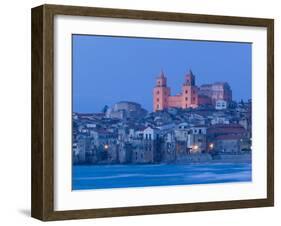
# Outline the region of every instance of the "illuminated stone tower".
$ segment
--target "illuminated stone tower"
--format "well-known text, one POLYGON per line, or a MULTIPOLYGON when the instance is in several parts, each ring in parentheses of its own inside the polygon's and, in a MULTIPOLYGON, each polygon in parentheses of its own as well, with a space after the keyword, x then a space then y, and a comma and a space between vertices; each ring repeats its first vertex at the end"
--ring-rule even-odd
POLYGON ((170 89, 171 88, 167 87, 167 79, 164 75, 163 70, 160 75, 157 77, 156 82, 156 86, 154 87, 153 94, 153 111, 162 110, 168 107, 168 98, 170 95, 170 89))
POLYGON ((185 75, 185 80, 182 86, 182 92, 181 99, 182 97, 181 104, 182 104, 181 107, 184 108, 188 108, 192 107, 193 108, 198 107, 198 88, 195 84, 195 77, 192 72, 191 69, 189 73, 185 75))

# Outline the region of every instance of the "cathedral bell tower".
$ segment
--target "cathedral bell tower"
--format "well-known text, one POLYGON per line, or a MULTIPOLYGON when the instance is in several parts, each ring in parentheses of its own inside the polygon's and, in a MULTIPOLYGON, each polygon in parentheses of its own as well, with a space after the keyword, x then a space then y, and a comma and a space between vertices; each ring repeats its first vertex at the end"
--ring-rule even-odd
POLYGON ((198 106, 198 88, 195 84, 195 77, 192 72, 191 69, 185 76, 185 80, 182 86, 182 96, 181 107, 183 108, 187 108, 191 107, 194 108, 198 106))
POLYGON ((171 88, 167 87, 167 79, 162 71, 160 75, 156 78, 156 84, 153 91, 153 110, 155 111, 162 110, 168 107, 168 98, 170 94, 170 89, 171 88))

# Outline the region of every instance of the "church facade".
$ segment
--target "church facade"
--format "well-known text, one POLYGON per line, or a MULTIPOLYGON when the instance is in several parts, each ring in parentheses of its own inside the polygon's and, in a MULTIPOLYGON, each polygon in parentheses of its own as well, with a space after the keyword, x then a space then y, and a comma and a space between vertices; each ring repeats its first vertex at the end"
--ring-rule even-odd
POLYGON ((182 109, 191 108, 196 108, 200 105, 211 105, 215 106, 217 100, 225 100, 228 104, 232 99, 232 92, 230 86, 225 82, 203 85, 200 87, 196 86, 195 81, 195 76, 190 69, 190 72, 185 75, 184 81, 182 85, 180 94, 175 95, 171 95, 171 90, 167 83, 167 79, 163 72, 156 78, 156 84, 153 90, 153 111, 160 111, 169 108, 184 108, 182 109))

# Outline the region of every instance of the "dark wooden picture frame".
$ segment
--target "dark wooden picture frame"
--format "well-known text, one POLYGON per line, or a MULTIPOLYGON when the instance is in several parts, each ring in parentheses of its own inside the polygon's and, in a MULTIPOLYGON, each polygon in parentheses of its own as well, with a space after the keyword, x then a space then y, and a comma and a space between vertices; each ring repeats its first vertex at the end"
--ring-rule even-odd
POLYGON ((32 9, 32 188, 31 213, 32 217, 45 221, 56 220, 108 217, 133 215, 154 214, 194 211, 213 210, 242 208, 274 206, 274 19, 269 19, 203 15, 131 10, 98 8, 52 5, 43 5, 32 9), (164 205, 128 207, 62 211, 54 211, 54 157, 53 148, 54 142, 53 138, 54 120, 54 77, 54 15, 88 16, 147 20, 164 21, 189 22, 199 23, 265 27, 267 30, 267 198, 263 199, 255 199, 232 201, 205 202, 203 203, 184 203, 164 205))

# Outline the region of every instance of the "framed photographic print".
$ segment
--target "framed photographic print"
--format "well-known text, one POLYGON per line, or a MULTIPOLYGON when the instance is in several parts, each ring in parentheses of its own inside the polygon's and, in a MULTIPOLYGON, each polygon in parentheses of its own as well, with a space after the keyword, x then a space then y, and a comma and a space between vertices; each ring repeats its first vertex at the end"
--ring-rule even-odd
POLYGON ((45 221, 55 220, 106 217, 241 208, 273 206, 274 200, 274 21, 270 19, 188 14, 176 13, 50 5, 43 5, 32 9, 32 216, 45 221))

